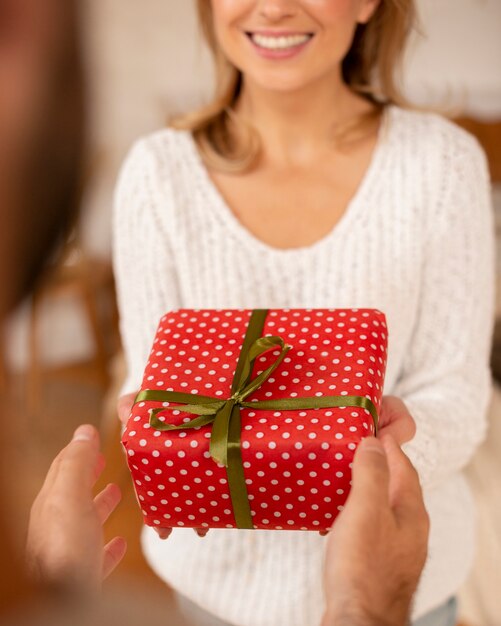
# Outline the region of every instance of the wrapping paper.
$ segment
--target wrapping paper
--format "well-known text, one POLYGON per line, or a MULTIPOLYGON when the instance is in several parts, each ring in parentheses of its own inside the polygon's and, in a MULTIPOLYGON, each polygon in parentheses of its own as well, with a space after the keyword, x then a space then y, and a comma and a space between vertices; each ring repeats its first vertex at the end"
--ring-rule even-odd
MULTIPOLYGON (((239 406, 239 449, 248 505, 254 529, 327 530, 343 507, 350 490, 352 461, 358 442, 375 431, 374 414, 380 412, 387 355, 387 327, 384 314, 377 309, 265 309, 261 337, 281 337, 285 346, 280 362, 265 381, 245 399, 247 403, 305 397, 322 398, 335 396, 339 403, 345 397, 367 398, 374 408, 372 412, 360 406, 339 406, 305 409, 277 410, 239 406)), ((228 483, 228 467, 211 457, 210 444, 213 424, 184 428, 196 415, 184 411, 180 402, 143 400, 139 395, 130 415, 122 440, 137 496, 146 524, 159 527, 237 528, 234 495, 228 483), (157 426, 167 424, 182 426, 179 430, 161 431, 157 426)), ((161 319, 146 368, 141 389, 144 397, 146 390, 209 396, 221 404, 232 396, 232 385, 253 310, 193 310, 181 309, 167 314, 161 319)), ((276 361, 280 352, 279 346, 273 346, 253 361, 249 380, 255 379, 276 361)))

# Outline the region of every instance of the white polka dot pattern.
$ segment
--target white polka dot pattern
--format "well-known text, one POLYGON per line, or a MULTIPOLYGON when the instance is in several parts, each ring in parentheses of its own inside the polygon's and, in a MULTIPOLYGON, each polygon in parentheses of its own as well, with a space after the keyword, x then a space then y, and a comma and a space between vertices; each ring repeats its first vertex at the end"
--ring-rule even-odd
MULTIPOLYGON (((283 411, 241 409, 242 423, 241 450, 254 528, 320 530, 329 528, 345 502, 350 488, 352 459, 358 442, 373 431, 372 417, 367 410, 353 406, 326 409, 283 411)), ((262 335, 280 335, 292 348, 279 367, 247 400, 262 400, 304 396, 353 395, 367 396, 380 410, 387 354, 387 327, 384 314, 376 309, 269 309, 262 335)), ((235 528, 225 467, 211 459, 209 452, 210 425, 178 431, 161 432, 149 426, 149 410, 162 404, 142 401, 134 406, 122 439, 138 498, 146 524, 153 526, 235 528)), ((231 396, 230 387, 252 310, 181 310, 167 313, 161 320, 143 379, 142 389, 169 390, 225 398, 231 396)), ((161 421, 177 424, 194 418, 181 409, 169 409, 159 414, 161 421)), ((276 359, 278 349, 256 359, 253 376, 262 371, 276 359)))

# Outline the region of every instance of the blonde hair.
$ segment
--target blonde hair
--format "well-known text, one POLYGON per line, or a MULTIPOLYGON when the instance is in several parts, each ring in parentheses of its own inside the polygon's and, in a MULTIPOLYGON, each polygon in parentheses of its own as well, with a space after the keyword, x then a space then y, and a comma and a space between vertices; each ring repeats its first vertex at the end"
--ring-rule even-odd
MULTIPOLYGON (((338 131, 337 140, 343 140, 357 136, 377 119, 385 106, 389 104, 409 106, 397 85, 396 77, 399 72, 407 38, 416 21, 416 12, 414 0, 382 0, 367 24, 358 25, 350 48, 342 63, 342 74, 344 82, 356 93, 361 95, 375 106, 373 111, 358 118, 338 131)), ((260 140, 256 131, 247 123, 237 117, 232 108, 241 92, 242 74, 227 58, 220 47, 216 37, 210 0, 197 0, 198 19, 203 36, 213 56, 216 69, 216 90, 214 99, 202 108, 171 120, 170 125, 174 128, 191 131, 203 159, 207 166, 221 171, 237 173, 249 169, 257 160, 260 149, 260 140), (238 129, 239 141, 234 140, 238 129)))

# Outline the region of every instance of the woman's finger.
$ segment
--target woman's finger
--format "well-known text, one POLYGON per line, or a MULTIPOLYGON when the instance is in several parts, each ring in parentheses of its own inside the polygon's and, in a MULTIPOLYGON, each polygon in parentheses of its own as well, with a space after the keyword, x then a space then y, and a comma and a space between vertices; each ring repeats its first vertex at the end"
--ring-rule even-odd
POLYGON ((117 408, 118 416, 121 422, 126 425, 137 393, 130 393, 124 395, 120 397, 117 403, 117 408))
POLYGON ((127 548, 127 544, 125 539, 121 537, 116 537, 107 543, 103 549, 103 565, 102 576, 103 580, 109 576, 125 556, 127 548))
POLYGON ((393 396, 384 396, 381 409, 379 434, 378 438, 385 434, 391 435, 399 445, 401 445, 411 440, 415 436, 416 430, 415 422, 405 403, 400 398, 393 396))
MULTIPOLYGON (((155 528, 155 530, 161 539, 167 539, 170 535, 172 531, 172 528, 155 528)), ((208 528, 193 528, 194 532, 200 537, 205 537, 207 534, 209 530, 208 528)))
POLYGON ((163 527, 161 528, 156 528, 154 529, 157 533, 160 539, 164 540, 168 538, 172 532, 172 528, 163 527))
POLYGON ((386 435, 390 435, 400 446, 412 440, 415 434, 415 424, 413 420, 410 416, 403 414, 400 418, 381 427, 378 432, 378 439, 380 439, 386 435))
POLYGON ((94 504, 100 523, 103 525, 108 518, 115 509, 121 500, 122 495, 120 489, 117 484, 109 483, 94 499, 94 504))

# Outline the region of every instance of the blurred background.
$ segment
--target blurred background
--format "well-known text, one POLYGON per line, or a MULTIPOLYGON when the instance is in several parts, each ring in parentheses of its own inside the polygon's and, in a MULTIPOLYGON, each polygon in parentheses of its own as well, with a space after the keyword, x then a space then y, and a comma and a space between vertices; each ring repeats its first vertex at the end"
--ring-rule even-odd
MULTIPOLYGON (((68 243, 63 262, 50 273, 32 300, 12 318, 0 360, 0 385, 14 384, 18 399, 27 409, 12 427, 20 444, 12 453, 12 463, 24 467, 23 479, 16 483, 16 498, 20 503, 20 525, 25 524, 31 502, 39 488, 51 459, 66 441, 76 425, 86 420, 101 426, 109 461, 104 481, 115 480, 123 486, 127 496, 111 522, 111 531, 125 528, 131 550, 117 576, 139 574, 154 577, 141 558, 138 541, 141 524, 119 445, 119 427, 115 412, 116 394, 125 373, 119 342, 110 255, 112 196, 118 169, 131 143, 138 137, 163 126, 171 115, 203 103, 211 93, 213 76, 209 57, 198 34, 193 1, 182 0, 85 0, 91 116, 91 160, 87 177, 84 216, 72 241, 68 243)), ((422 30, 412 38, 405 63, 404 92, 415 103, 436 106, 479 137, 488 154, 492 177, 497 229, 501 238, 501 0, 417 0, 422 30)), ((461 623, 467 626, 495 626, 501 624, 501 480, 501 389, 496 385, 491 404, 489 436, 467 471, 479 506, 479 548, 474 570, 461 595, 461 623)), ((501 333, 495 332, 492 361, 494 373, 501 381, 501 333)), ((498 288, 497 315, 501 317, 501 301, 498 288)))

